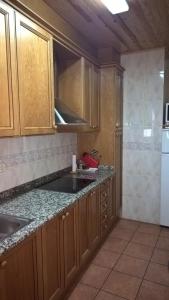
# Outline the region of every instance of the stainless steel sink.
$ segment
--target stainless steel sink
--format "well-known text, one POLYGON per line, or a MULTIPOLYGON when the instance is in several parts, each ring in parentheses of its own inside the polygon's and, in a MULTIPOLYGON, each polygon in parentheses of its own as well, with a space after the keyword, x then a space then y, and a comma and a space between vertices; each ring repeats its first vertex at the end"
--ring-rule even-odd
POLYGON ((23 227, 31 222, 32 220, 24 218, 16 217, 17 216, 12 216, 4 214, 0 214, 0 241, 1 241, 7 237, 14 233, 23 227))

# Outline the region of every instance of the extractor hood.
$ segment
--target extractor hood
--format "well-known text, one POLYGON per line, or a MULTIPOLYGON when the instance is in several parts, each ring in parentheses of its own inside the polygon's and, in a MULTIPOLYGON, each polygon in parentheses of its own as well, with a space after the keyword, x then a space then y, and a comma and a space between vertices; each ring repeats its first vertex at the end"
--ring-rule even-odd
POLYGON ((88 122, 82 118, 80 117, 75 113, 68 107, 64 103, 60 103, 62 102, 58 100, 56 101, 57 105, 56 105, 54 110, 55 112, 55 119, 56 125, 86 125, 88 122))

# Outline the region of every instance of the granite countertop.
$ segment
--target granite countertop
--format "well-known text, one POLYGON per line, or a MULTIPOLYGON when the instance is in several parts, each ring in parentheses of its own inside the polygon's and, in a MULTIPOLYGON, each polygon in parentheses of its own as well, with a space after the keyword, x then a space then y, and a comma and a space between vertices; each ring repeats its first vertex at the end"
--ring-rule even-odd
POLYGON ((27 236, 34 232, 42 225, 47 221, 51 219, 71 204, 73 204, 76 200, 80 198, 92 189, 101 183, 106 179, 114 175, 114 171, 111 169, 104 169, 93 175, 80 175, 75 177, 81 177, 86 178, 95 177, 96 181, 92 183, 77 193, 73 194, 57 192, 49 191, 38 189, 34 189, 15 198, 7 201, 0 204, 0 213, 5 214, 32 219, 33 221, 10 236, 6 238, 2 241, 0 241, 0 255, 4 254, 6 251, 15 246, 20 242, 27 236))

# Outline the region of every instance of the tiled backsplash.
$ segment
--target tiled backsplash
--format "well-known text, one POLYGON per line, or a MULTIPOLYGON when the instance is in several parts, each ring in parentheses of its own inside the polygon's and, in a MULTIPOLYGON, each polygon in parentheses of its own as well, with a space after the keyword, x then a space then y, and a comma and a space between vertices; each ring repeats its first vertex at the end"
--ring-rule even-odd
POLYGON ((123 136, 123 200, 122 213, 123 217, 148 222, 159 223, 160 207, 160 181, 161 159, 161 134, 163 107, 164 80, 160 75, 160 71, 164 71, 164 49, 158 49, 150 51, 145 51, 126 55, 122 55, 121 64, 125 68, 124 77, 124 94, 123 96, 124 102, 123 123, 124 121, 123 136))
POLYGON ((0 139, 0 192, 6 190, 24 183, 49 174, 59 170, 67 167, 71 165, 71 159, 72 153, 77 153, 77 135, 68 133, 58 133, 54 135, 50 135, 32 136, 24 137, 4 138, 0 139))

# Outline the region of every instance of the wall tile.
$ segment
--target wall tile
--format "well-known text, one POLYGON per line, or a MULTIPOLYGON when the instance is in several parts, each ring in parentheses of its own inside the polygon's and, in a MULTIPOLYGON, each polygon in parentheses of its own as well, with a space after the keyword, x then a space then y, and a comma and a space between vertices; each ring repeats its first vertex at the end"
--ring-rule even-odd
POLYGON ((34 136, 27 137, 5 138, 0 139, 0 192, 24 183, 67 167, 71 165, 71 158, 73 153, 77 153, 77 135, 68 133, 58 133, 54 135, 34 136))
POLYGON ((125 68, 124 77, 124 91, 123 100, 124 98, 123 122, 124 126, 123 131, 123 202, 122 213, 123 217, 146 222, 159 223, 160 207, 160 192, 161 158, 161 141, 163 109, 163 97, 164 81, 160 76, 160 71, 164 70, 164 49, 156 49, 149 51, 145 51, 126 55, 122 55, 121 64, 125 68))

